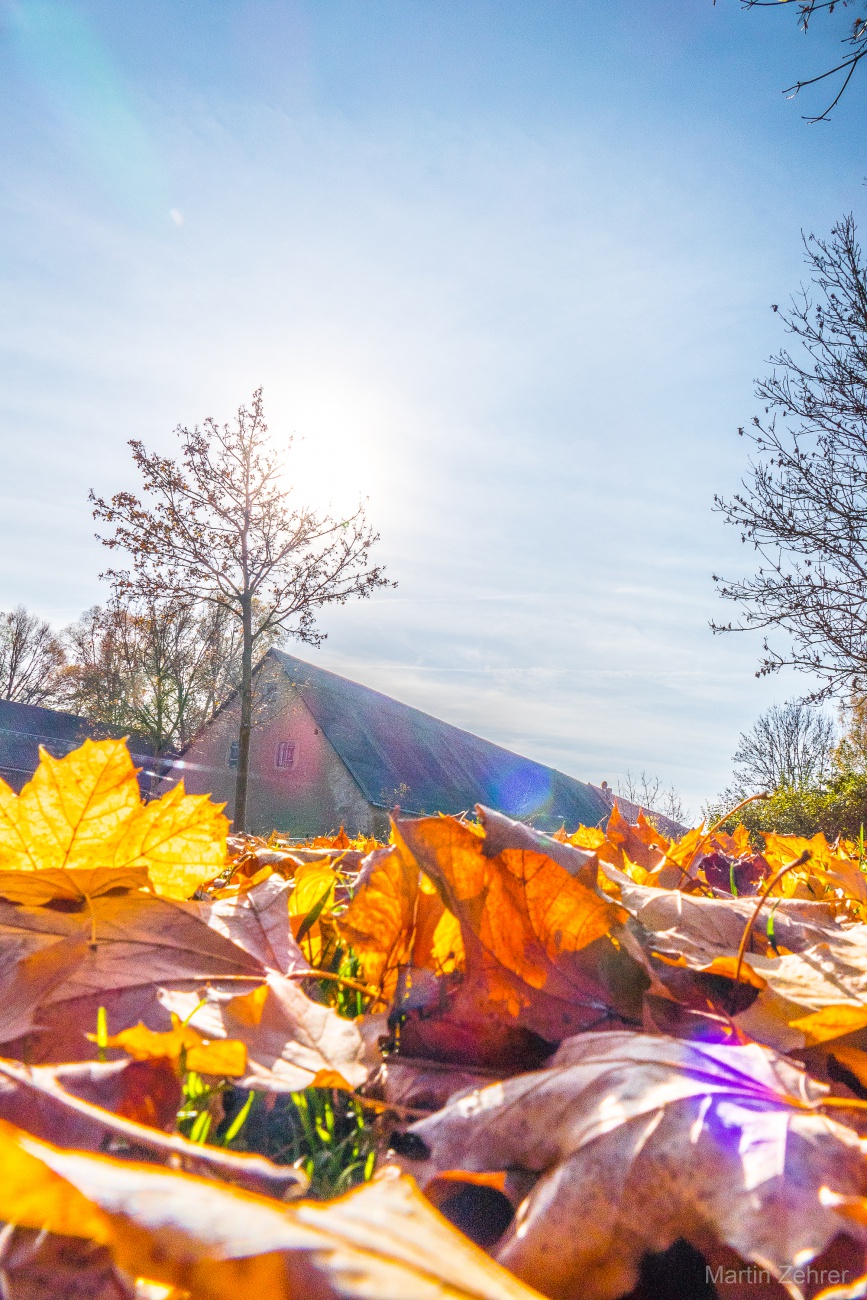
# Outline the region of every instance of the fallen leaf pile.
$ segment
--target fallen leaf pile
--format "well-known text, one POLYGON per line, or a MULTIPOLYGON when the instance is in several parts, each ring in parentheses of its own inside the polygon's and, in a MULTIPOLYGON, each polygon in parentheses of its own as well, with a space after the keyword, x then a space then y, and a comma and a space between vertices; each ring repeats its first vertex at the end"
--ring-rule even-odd
POLYGON ((606 826, 547 835, 481 807, 474 817, 396 818, 388 845, 340 833, 307 841, 232 835, 219 806, 178 786, 145 804, 124 742, 89 742, 60 761, 47 755, 19 795, 0 782, 0 1222, 0 1293, 12 1299, 323 1300, 336 1296, 410 1300, 547 1296, 561 1300, 692 1296, 683 1268, 701 1266, 705 1296, 867 1297, 867 864, 858 844, 697 828, 673 843, 642 816, 633 826, 615 808, 606 826))

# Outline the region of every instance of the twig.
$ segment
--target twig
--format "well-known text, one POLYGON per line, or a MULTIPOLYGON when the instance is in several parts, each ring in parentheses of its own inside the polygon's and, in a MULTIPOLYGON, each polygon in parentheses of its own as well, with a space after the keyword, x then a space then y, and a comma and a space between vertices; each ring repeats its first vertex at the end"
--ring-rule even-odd
POLYGON ((748 797, 744 799, 729 811, 712 826, 706 834, 706 838, 716 832, 725 822, 742 808, 754 801, 771 799, 771 794, 767 791, 763 791, 748 797))
POLYGON ((388 1007, 389 1003, 378 990, 354 980, 326 971, 313 968, 307 971, 293 972, 289 973, 285 978, 294 979, 302 979, 313 978, 331 981, 358 991, 373 999, 373 1005, 379 1002, 388 1007))
POLYGON ((805 849, 799 857, 777 871, 765 885, 754 910, 744 929, 738 949, 737 960, 734 977, 735 982, 738 982, 746 948, 752 929, 761 909, 774 885, 786 874, 793 869, 802 865, 811 859, 812 855, 811 850, 805 849))

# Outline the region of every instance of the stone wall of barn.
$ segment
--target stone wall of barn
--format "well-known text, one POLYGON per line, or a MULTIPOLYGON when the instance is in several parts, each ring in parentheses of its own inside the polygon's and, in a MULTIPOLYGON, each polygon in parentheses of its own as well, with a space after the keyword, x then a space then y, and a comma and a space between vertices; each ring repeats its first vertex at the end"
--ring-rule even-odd
MULTIPOLYGON (((344 825, 349 834, 381 832, 384 816, 368 804, 350 773, 317 724, 300 695, 276 664, 266 661, 257 676, 258 698, 255 728, 252 737, 247 829, 265 836, 272 830, 299 837, 328 833, 344 825)), ((215 800, 227 803, 226 816, 233 816, 239 702, 233 701, 203 730, 171 772, 168 785, 182 777, 189 793, 210 793, 215 800)))

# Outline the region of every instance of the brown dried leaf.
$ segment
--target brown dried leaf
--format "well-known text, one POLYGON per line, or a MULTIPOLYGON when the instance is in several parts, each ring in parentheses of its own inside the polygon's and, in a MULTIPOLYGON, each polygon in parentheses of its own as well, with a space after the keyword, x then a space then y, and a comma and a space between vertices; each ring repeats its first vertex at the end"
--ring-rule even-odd
POLYGON ((271 972, 266 982, 241 995, 227 985, 211 984, 207 989, 190 992, 162 991, 159 998, 164 1007, 186 1020, 212 1042, 228 1038, 243 1041, 248 1053, 248 1071, 238 1086, 278 1092, 296 1091, 312 1085, 316 1075, 325 1070, 341 1075, 349 1087, 357 1087, 367 1079, 367 1067, 363 1064, 364 1044, 356 1024, 340 1017, 328 1007, 310 1000, 292 981, 271 972), (204 996, 204 1005, 199 1006, 201 992, 204 996))
MULTIPOLYGON (((14 946, 23 956, 36 953, 61 940, 88 945, 79 963, 71 967, 64 982, 52 988, 42 1001, 42 1006, 140 985, 188 979, 200 980, 223 976, 261 977, 265 970, 263 963, 209 925, 211 904, 178 902, 143 892, 114 895, 104 895, 63 910, 50 907, 14 906, 0 898, 0 947, 14 946)), ((93 1021, 82 1027, 82 1032, 94 1029, 93 1021)))
POLYGON ((283 975, 309 969, 309 963, 290 932, 288 902, 291 892, 291 885, 277 876, 272 876, 241 893, 219 899, 208 906, 207 924, 260 962, 263 968, 275 970, 283 975))
POLYGON ((0 1005, 0 1042, 11 1041, 31 1031, 38 1006, 53 990, 65 983, 86 957, 88 949, 84 939, 73 937, 49 943, 39 948, 32 948, 26 937, 4 936, 0 941, 0 980, 3 990, 3 999, 0 1005))
MULTIPOLYGON (((752 1004, 736 1016, 737 1022, 751 1037, 786 1052, 848 1033, 862 1024, 867 1001, 867 924, 843 925, 836 921, 828 904, 772 897, 763 907, 752 929, 747 949, 748 981, 756 985, 756 976, 767 984, 752 1004), (773 944, 768 937, 768 921, 773 914, 773 944)), ((667 962, 705 973, 734 974, 740 938, 757 905, 754 899, 716 899, 638 885, 607 865, 604 872, 619 887, 621 903, 638 922, 636 932, 648 955, 659 954, 667 962)))
POLYGON ((368 1300, 372 1296, 407 1300, 534 1300, 531 1292, 448 1225, 427 1203, 409 1179, 387 1177, 328 1204, 309 1202, 289 1207, 268 1199, 170 1171, 57 1148, 4 1125, 0 1129, 0 1158, 5 1172, 0 1184, 0 1215, 27 1226, 83 1237, 108 1247, 120 1269, 190 1291, 199 1300, 235 1300, 242 1295, 257 1295, 273 1300, 295 1300, 302 1295, 317 1300, 368 1300))
POLYGON ((819 1202, 819 1188, 828 1183, 851 1196, 865 1184, 864 1159, 857 1134, 817 1110, 827 1089, 784 1058, 761 1046, 718 1046, 624 1032, 579 1034, 563 1043, 548 1069, 495 1084, 459 1099, 409 1130, 431 1153, 428 1159, 399 1159, 424 1185, 446 1171, 525 1171, 538 1179, 494 1253, 502 1264, 555 1300, 612 1300, 634 1286, 643 1254, 665 1250, 681 1236, 701 1250, 720 1243, 781 1277, 788 1264, 816 1257, 841 1232, 854 1231, 839 1214, 819 1202))
MULTIPOLYGON (((112 1112, 108 1107, 129 1102, 142 1072, 142 1062, 119 1062, 103 1065, 92 1063, 85 1067, 27 1067, 15 1062, 0 1060, 0 1119, 17 1125, 43 1140, 66 1146, 95 1151, 114 1148, 128 1152, 131 1158, 148 1159, 236 1182, 242 1186, 283 1196, 287 1190, 303 1188, 305 1180, 292 1169, 278 1167, 263 1157, 243 1155, 197 1144, 112 1112)), ((156 1073, 148 1063, 148 1073, 152 1082, 156 1073)))

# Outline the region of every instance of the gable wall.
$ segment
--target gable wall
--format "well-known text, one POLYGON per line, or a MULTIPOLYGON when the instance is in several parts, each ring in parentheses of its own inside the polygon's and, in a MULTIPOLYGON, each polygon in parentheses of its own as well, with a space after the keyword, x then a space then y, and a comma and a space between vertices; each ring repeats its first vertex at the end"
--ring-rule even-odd
MULTIPOLYGON (((272 829, 298 837, 328 833, 343 824, 350 834, 381 831, 382 814, 372 809, 298 693, 279 668, 266 662, 258 675, 260 694, 271 686, 274 692, 260 706, 251 741, 251 763, 248 799, 248 830, 266 836, 272 829), (278 744, 285 741, 295 744, 294 763, 290 769, 275 767, 278 744)), ((228 764, 230 745, 238 737, 238 701, 233 701, 206 727, 173 770, 168 785, 182 777, 189 793, 210 793, 216 801, 227 803, 226 816, 233 816, 235 772, 228 764)))

